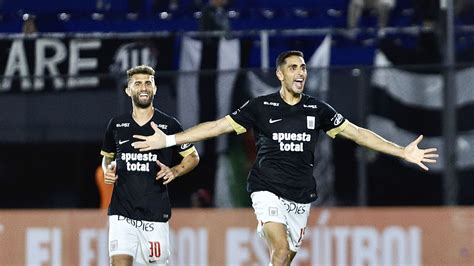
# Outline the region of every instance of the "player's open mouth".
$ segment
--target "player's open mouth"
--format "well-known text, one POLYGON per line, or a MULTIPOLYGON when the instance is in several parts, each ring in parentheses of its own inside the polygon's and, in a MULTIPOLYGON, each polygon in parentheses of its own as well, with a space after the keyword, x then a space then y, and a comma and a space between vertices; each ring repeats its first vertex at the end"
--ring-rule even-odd
POLYGON ((304 79, 295 79, 294 83, 299 87, 302 87, 303 85, 304 79))
POLYGON ((140 93, 139 96, 141 98, 148 98, 149 96, 149 94, 147 93, 140 93))

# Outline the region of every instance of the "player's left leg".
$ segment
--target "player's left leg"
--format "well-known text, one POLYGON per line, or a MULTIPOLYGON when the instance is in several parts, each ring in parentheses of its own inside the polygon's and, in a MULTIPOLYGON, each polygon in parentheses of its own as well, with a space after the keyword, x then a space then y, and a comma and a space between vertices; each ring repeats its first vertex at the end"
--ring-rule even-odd
POLYGON ((288 241, 290 252, 290 263, 294 258, 296 254, 302 243, 304 236, 308 218, 310 213, 310 204, 297 203, 286 199, 280 198, 280 199, 286 207, 286 226, 288 234, 288 241))

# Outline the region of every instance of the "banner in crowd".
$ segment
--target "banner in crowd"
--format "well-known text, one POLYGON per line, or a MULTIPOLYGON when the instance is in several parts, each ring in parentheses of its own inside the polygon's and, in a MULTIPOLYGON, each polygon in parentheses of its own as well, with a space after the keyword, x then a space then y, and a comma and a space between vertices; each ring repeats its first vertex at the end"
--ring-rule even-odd
MULTIPOLYGON (((177 97, 178 119, 185 129, 204 121, 210 121, 225 116, 231 112, 232 104, 232 96, 240 65, 240 39, 196 39, 189 37, 183 37, 181 41, 181 45, 179 69, 181 71, 177 83, 177 97)), ((207 153, 212 154, 224 150, 226 146, 225 139, 222 137, 217 139, 217 145, 215 140, 209 140, 196 144, 199 151, 203 154, 207 153)))
POLYGON ((115 88, 116 84, 121 85, 125 79, 124 71, 133 66, 144 64, 154 67, 159 71, 171 70, 174 39, 173 37, 121 38, 104 38, 94 35, 94 37, 87 36, 69 37, 49 37, 0 39, 0 93, 58 91, 86 89, 115 88))
MULTIPOLYGON (((311 213, 302 246, 292 264, 296 266, 311 265, 406 265, 412 266, 431 265, 474 265, 474 208, 341 208, 319 209, 313 208, 311 213)), ((0 260, 3 265, 108 265, 107 234, 107 214, 100 210, 30 210, 26 211, 0 211, 0 260)), ((252 209, 220 209, 206 210, 180 209, 174 211, 171 221, 171 238, 172 254, 169 264, 182 266, 191 265, 268 265, 269 259, 268 252, 263 240, 256 235, 256 221, 252 209)))
MULTIPOLYGON (((442 73, 433 71, 429 72, 422 72, 412 69, 403 68, 391 62, 383 51, 376 52, 374 64, 377 68, 373 72, 371 83, 373 88, 372 102, 373 106, 368 119, 369 128, 394 142, 405 145, 414 140, 420 134, 425 135, 420 147, 436 147, 440 155, 436 164, 429 164, 430 172, 421 171, 416 165, 401 164, 397 162, 391 162, 399 165, 391 175, 398 176, 403 176, 412 178, 425 179, 427 184, 434 184, 435 180, 440 180, 445 162, 448 158, 444 151, 442 114, 444 109, 443 96, 444 85, 442 73)), ((474 91, 472 87, 472 80, 474 76, 474 68, 456 69, 455 82, 457 89, 457 95, 455 102, 457 113, 456 161, 452 162, 456 168, 460 185, 460 198, 472 203, 472 191, 464 190, 467 186, 463 186, 463 182, 471 183, 474 175, 474 122, 472 118, 474 113, 474 91)), ((387 176, 387 170, 382 159, 376 162, 373 166, 380 166, 380 174, 374 176, 387 176)))

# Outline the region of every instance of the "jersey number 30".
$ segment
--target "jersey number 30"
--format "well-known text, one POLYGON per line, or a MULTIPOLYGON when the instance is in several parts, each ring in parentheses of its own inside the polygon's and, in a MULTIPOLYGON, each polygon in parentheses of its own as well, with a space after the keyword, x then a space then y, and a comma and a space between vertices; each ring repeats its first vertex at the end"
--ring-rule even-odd
POLYGON ((149 257, 152 258, 159 258, 161 255, 160 243, 158 242, 153 242, 149 241, 150 247, 150 253, 149 257))

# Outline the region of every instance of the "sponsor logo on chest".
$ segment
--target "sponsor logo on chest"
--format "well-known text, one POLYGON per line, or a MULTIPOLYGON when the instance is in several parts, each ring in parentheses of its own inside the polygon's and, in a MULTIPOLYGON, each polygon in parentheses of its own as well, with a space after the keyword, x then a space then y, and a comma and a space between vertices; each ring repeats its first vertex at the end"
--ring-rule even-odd
POLYGON ((263 104, 266 105, 275 106, 279 106, 280 104, 281 103, 273 102, 264 101, 263 104))
POLYGON ((308 104, 310 105, 303 104, 303 107, 306 108, 317 109, 317 105, 313 104, 308 104))
POLYGON ((130 125, 130 123, 117 123, 116 126, 117 128, 126 127, 128 128, 130 125))
POLYGON ((299 133, 282 133, 276 132, 272 134, 272 139, 276 141, 278 141, 280 148, 281 151, 286 151, 303 152, 303 146, 304 142, 310 142, 311 140, 311 135, 306 133, 307 132, 299 133))
POLYGON ((163 130, 167 130, 168 126, 169 125, 163 124, 158 124, 157 127, 163 130))
POLYGON ((127 171, 136 172, 150 172, 150 163, 152 162, 156 162, 158 158, 156 154, 148 153, 122 153, 121 156, 121 160, 125 162, 126 164, 126 169, 127 171))

